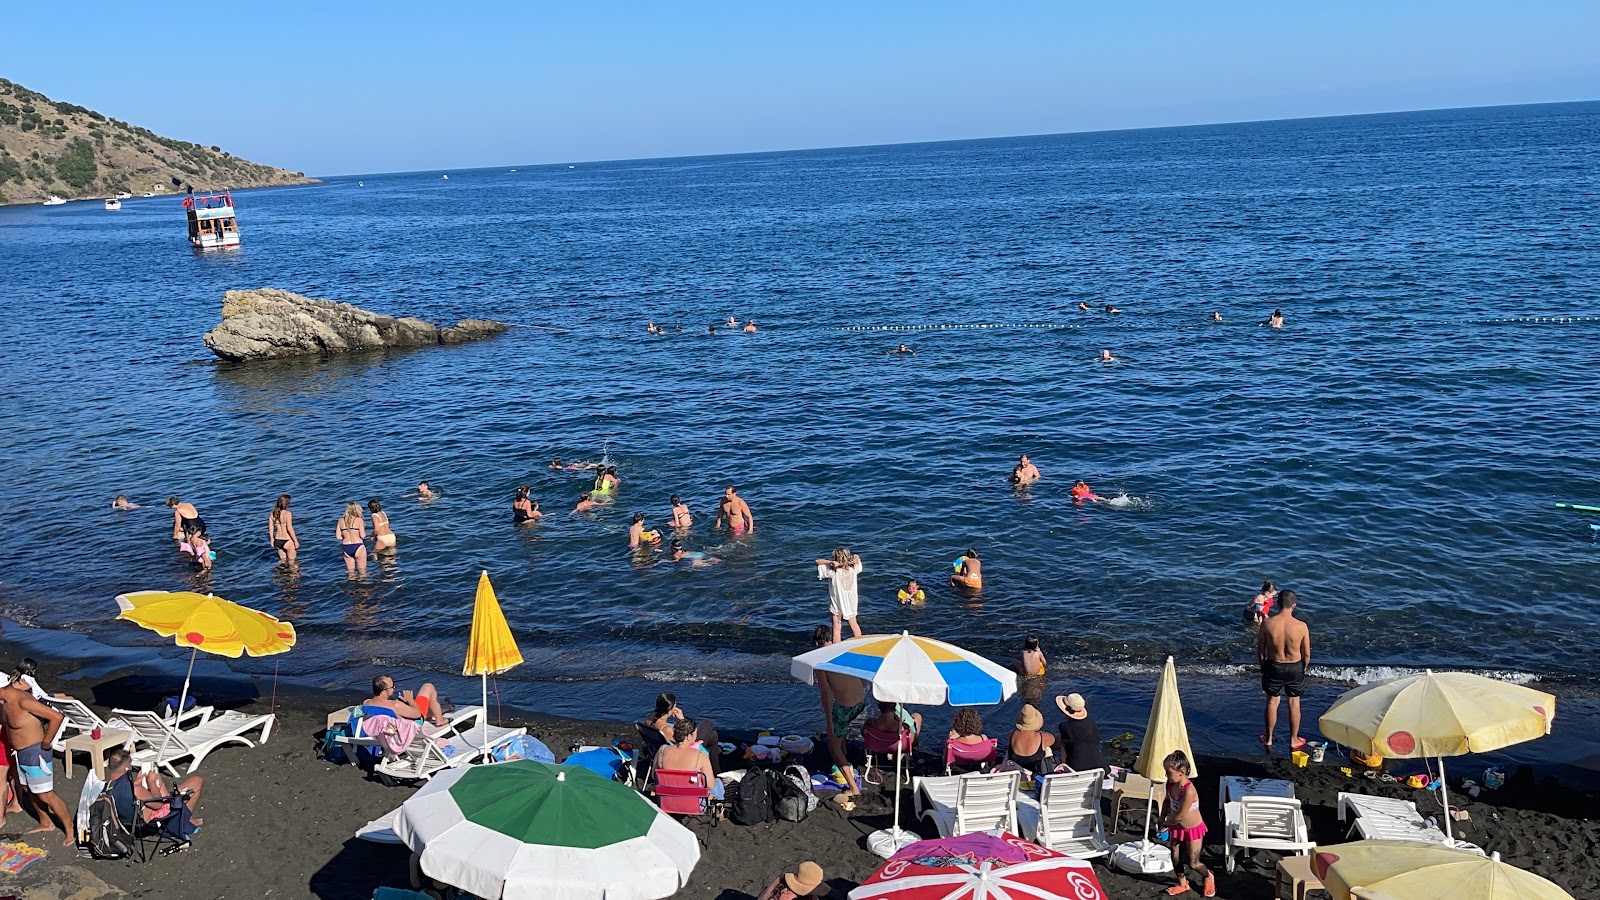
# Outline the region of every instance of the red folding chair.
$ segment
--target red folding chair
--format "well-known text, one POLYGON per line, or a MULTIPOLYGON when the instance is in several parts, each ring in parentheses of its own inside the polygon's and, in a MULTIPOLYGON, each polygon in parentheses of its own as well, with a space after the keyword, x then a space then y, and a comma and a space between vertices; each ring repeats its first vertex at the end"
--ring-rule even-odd
POLYGON ((657 769, 654 773, 657 803, 663 812, 676 816, 708 816, 714 828, 716 822, 716 813, 719 802, 712 797, 703 773, 698 771, 657 769))
POLYGON ((945 754, 947 774, 954 774, 954 769, 958 766, 967 770, 984 771, 995 763, 998 752, 998 738, 991 738, 977 744, 970 744, 953 740, 947 741, 945 754))
POLYGON ((885 761, 893 759, 898 755, 909 757, 914 754, 915 734, 902 723, 898 735, 882 731, 865 722, 861 727, 861 733, 866 754, 865 780, 871 784, 881 784, 883 780, 881 770, 876 781, 872 778, 876 756, 882 756, 885 761))

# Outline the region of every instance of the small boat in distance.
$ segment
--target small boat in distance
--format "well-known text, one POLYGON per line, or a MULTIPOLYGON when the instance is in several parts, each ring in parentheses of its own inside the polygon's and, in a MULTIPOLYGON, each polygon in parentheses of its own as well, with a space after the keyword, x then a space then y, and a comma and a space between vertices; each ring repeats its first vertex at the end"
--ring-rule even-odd
POLYGON ((118 201, 123 200, 130 199, 134 196, 129 192, 124 191, 120 192, 116 192, 114 196, 118 201))
POLYGON ((240 246, 240 235, 235 210, 230 191, 218 195, 188 196, 182 203, 187 215, 189 239, 195 248, 201 250, 231 249, 240 246))
POLYGON ((108 211, 116 211, 121 209, 121 201, 114 197, 105 199, 104 204, 104 209, 108 211))
POLYGON ((446 174, 441 176, 442 180, 448 180, 449 176, 446 174))
POLYGON ((158 195, 156 193, 147 191, 142 193, 141 196, 145 198, 154 197, 158 195))
POLYGON ((64 205, 67 201, 64 199, 54 195, 49 195, 41 204, 45 206, 55 206, 64 205))

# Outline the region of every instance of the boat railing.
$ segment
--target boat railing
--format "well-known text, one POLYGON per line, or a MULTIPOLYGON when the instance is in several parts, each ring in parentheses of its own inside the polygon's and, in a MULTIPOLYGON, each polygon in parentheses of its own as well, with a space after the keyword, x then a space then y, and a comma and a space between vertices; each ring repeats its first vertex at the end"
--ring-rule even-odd
POLYGON ((185 198, 181 205, 187 210, 192 209, 209 209, 235 206, 231 197, 231 192, 225 192, 221 194, 199 196, 191 195, 185 198))

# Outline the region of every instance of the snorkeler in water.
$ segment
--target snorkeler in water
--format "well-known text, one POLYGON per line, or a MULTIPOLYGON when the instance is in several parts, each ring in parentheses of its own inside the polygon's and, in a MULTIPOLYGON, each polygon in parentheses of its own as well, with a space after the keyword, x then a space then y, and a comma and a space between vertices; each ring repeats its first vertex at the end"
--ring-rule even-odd
POLYGON ((670 544, 669 551, 669 559, 673 562, 687 562, 694 567, 706 567, 719 564, 722 560, 700 551, 685 551, 679 540, 673 539, 670 544))

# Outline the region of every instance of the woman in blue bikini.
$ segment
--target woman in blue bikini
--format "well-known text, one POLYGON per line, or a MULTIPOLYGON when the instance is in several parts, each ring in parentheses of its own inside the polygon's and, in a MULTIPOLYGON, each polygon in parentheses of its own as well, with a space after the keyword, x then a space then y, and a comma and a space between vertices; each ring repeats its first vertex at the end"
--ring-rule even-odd
POLYGON ((364 516, 359 503, 349 502, 336 525, 336 536, 341 545, 347 576, 366 575, 367 554, 365 545, 366 527, 364 516))

